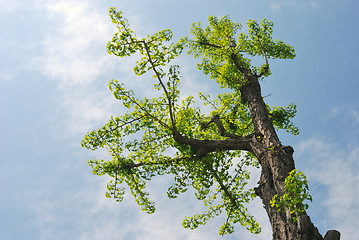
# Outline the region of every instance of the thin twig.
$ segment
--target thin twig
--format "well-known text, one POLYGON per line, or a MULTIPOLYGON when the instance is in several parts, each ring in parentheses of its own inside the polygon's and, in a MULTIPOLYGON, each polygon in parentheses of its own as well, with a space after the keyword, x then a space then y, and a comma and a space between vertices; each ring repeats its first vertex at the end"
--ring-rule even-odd
POLYGON ((167 90, 162 80, 160 75, 155 67, 154 63, 151 57, 151 55, 146 42, 144 41, 142 41, 144 45, 148 58, 153 70, 154 71, 159 82, 166 96, 169 106, 169 112, 172 125, 172 130, 175 132, 177 132, 175 121, 172 110, 173 108, 171 99, 167 90))

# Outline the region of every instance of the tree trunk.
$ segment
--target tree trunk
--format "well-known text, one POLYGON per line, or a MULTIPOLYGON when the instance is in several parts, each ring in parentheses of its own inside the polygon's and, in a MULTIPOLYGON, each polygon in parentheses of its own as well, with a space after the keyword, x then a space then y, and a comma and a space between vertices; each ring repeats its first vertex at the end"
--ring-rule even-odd
POLYGON ((273 234, 273 240, 322 240, 323 238, 319 233, 317 228, 313 225, 309 217, 304 213, 295 224, 291 217, 283 212, 278 212, 278 210, 271 206, 270 201, 276 194, 280 196, 284 193, 285 185, 285 179, 291 170, 295 169, 295 164, 293 158, 293 148, 289 146, 283 146, 280 141, 273 126, 272 121, 269 117, 268 111, 261 95, 261 89, 258 81, 258 77, 250 74, 246 78, 248 83, 241 87, 242 100, 243 104, 247 103, 252 115, 254 127, 254 135, 251 148, 254 154, 257 158, 261 166, 261 176, 258 182, 259 186, 255 188, 255 193, 261 198, 271 223, 273 234))

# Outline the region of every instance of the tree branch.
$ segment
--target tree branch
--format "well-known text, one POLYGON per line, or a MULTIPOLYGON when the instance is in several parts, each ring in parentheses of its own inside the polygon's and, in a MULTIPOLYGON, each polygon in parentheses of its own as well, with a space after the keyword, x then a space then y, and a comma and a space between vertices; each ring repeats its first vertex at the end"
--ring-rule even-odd
POLYGON ((219 115, 214 115, 208 123, 204 124, 202 123, 197 119, 199 121, 203 128, 207 128, 211 123, 215 123, 216 124, 221 136, 227 137, 233 139, 243 139, 242 136, 237 135, 232 133, 227 132, 224 127, 220 119, 219 115))
POLYGON ((171 100, 170 96, 162 80, 160 75, 155 67, 154 63, 151 57, 150 52, 148 48, 147 43, 144 41, 143 40, 144 47, 150 63, 152 67, 153 71, 154 71, 161 86, 166 96, 169 106, 169 112, 172 125, 173 131, 177 131, 176 128, 175 120, 173 112, 173 104, 171 100))
POLYGON ((143 162, 135 163, 125 164, 125 168, 131 169, 134 168, 138 168, 142 166, 146 166, 157 165, 166 164, 170 163, 177 162, 185 160, 189 160, 191 158, 185 157, 181 158, 177 158, 166 161, 152 162, 143 162))
POLYGON ((210 170, 214 176, 216 180, 225 194, 227 196, 234 207, 238 207, 237 204, 237 202, 235 198, 233 198, 233 197, 226 186, 223 183, 221 179, 218 175, 216 171, 211 167, 213 166, 208 166, 210 170))
POLYGON ((199 42, 200 45, 208 46, 216 48, 221 48, 223 47, 207 42, 199 42))
POLYGON ((241 139, 242 137, 238 135, 232 133, 226 132, 226 131, 220 119, 219 115, 214 115, 211 120, 213 122, 216 124, 221 136, 230 137, 228 138, 235 139, 241 139))
MULTIPOLYGON (((127 94, 126 95, 123 91, 124 96, 125 95, 139 108, 148 116, 156 121, 161 125, 167 128, 172 129, 160 119, 154 116, 154 115, 149 112, 144 108, 131 96, 127 94)), ((171 109, 171 105, 169 108, 171 109)))
POLYGON ((221 151, 226 150, 241 150, 252 151, 251 145, 251 141, 252 135, 249 135, 244 137, 238 136, 234 139, 214 140, 201 140, 188 138, 184 136, 177 132, 174 132, 173 135, 175 141, 182 144, 188 145, 192 147, 197 150, 196 152, 196 156, 199 157, 203 156, 211 152, 221 151))
POLYGON ((251 76, 251 70, 248 68, 242 67, 239 63, 238 59, 238 55, 234 53, 231 54, 231 60, 232 58, 233 62, 238 70, 244 74, 244 78, 247 78, 250 74, 251 76))
MULTIPOLYGON (((237 54, 239 52, 248 52, 244 50, 240 50, 240 48, 236 48, 236 44, 233 40, 229 40, 229 45, 228 47, 236 50, 237 54)), ((222 46, 218 46, 218 45, 207 42, 199 42, 200 46, 201 45, 217 48, 223 48, 222 46)))

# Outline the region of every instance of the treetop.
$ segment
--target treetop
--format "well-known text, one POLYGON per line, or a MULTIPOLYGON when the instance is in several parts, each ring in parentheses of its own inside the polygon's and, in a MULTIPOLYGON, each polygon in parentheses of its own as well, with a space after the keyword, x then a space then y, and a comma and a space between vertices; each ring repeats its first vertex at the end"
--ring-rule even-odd
MULTIPOLYGON (((270 75, 269 59, 275 58, 288 59, 295 57, 294 48, 278 40, 272 41, 273 23, 265 19, 259 23, 253 20, 248 21, 248 34, 236 33, 242 28, 241 24, 232 22, 228 16, 220 18, 209 16, 209 27, 203 28, 201 23, 193 24, 191 30, 192 38, 185 37, 174 43, 170 43, 173 35, 171 30, 166 29, 144 38, 138 38, 120 11, 110 7, 109 14, 118 31, 107 45, 108 53, 121 57, 127 57, 136 53, 142 56, 134 65, 134 72, 140 76, 151 70, 157 81, 153 88, 160 91, 158 97, 139 99, 132 90, 127 90, 123 84, 113 78, 108 85, 115 98, 122 102, 127 112, 112 118, 102 128, 87 133, 82 142, 83 147, 93 150, 104 147, 109 152, 110 160, 93 159, 88 161, 95 175, 109 175, 112 180, 108 183, 106 196, 121 202, 127 188, 144 211, 152 214, 155 210, 154 202, 149 199, 149 193, 145 191, 146 183, 158 175, 171 174, 175 177, 173 183, 168 189, 167 194, 169 198, 174 198, 191 187, 195 190, 197 199, 204 202, 208 209, 205 213, 186 218, 183 223, 183 227, 196 228, 214 216, 226 213, 227 219, 220 229, 220 234, 233 232, 233 223, 239 223, 255 234, 260 232, 259 225, 244 206, 255 197, 254 190, 246 187, 250 174, 247 166, 258 166, 258 162, 251 151, 250 141, 257 136, 255 132, 252 115, 246 103, 241 100, 241 87, 245 85, 250 77, 262 78, 270 75), (185 48, 196 58, 201 58, 198 68, 215 80, 222 87, 228 88, 233 91, 219 94, 214 99, 206 93, 198 93, 202 103, 211 107, 212 111, 209 115, 203 112, 191 95, 180 103, 180 76, 179 65, 168 65, 174 58, 178 57, 185 48), (250 57, 259 56, 265 60, 262 66, 252 66, 250 57)), ((271 107, 267 105, 268 114, 277 129, 283 129, 298 135, 298 130, 290 120, 296 114, 295 104, 284 107, 271 107)))

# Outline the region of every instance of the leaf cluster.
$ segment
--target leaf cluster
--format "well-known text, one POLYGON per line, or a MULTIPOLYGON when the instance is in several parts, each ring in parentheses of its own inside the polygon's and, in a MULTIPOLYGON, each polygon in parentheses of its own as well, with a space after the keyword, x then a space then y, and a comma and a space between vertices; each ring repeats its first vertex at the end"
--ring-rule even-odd
POLYGON ((225 211, 227 216, 226 220, 219 229, 219 234, 222 235, 232 233, 234 230, 234 224, 239 223, 251 232, 256 234, 260 232, 261 228, 252 215, 248 213, 245 204, 251 201, 256 196, 253 189, 247 189, 245 188, 250 178, 250 173, 246 168, 247 166, 252 165, 253 157, 249 154, 238 156, 234 153, 220 153, 211 154, 206 157, 209 161, 205 163, 207 173, 202 173, 203 177, 199 176, 191 180, 198 181, 202 181, 194 184, 192 182, 192 187, 197 190, 196 197, 199 201, 200 199, 208 209, 208 210, 203 213, 195 215, 191 217, 186 217, 183 222, 184 228, 196 229, 198 226, 206 224, 207 221, 212 218, 221 215, 225 211), (241 157, 241 160, 233 167, 234 157, 241 157), (217 186, 213 188, 213 181, 217 181, 217 186), (207 184, 210 179, 211 184, 207 184), (209 162, 213 160, 213 164, 209 162))
POLYGON ((216 80, 219 85, 226 88, 237 89, 244 84, 246 77, 250 74, 266 77, 271 74, 269 66, 269 59, 273 58, 286 59, 291 59, 295 57, 294 49, 293 47, 278 40, 272 41, 273 23, 264 18, 260 23, 250 19, 247 24, 248 28, 248 34, 241 32, 236 38, 236 32, 242 28, 241 24, 232 22, 228 16, 220 18, 209 16, 209 27, 203 28, 201 23, 192 24, 191 32, 194 38, 181 38, 189 49, 188 53, 192 55, 196 58, 201 57, 201 62, 196 66, 207 75, 216 80), (260 66, 253 66, 251 57, 256 56, 264 57, 264 64, 260 66))
MULTIPOLYGON (((137 38, 134 32, 131 30, 127 20, 123 17, 123 13, 114 8, 110 8, 109 13, 113 23, 117 26, 118 32, 114 34, 113 38, 107 45, 108 54, 113 54, 120 57, 126 57, 138 52, 143 56, 136 64, 133 71, 138 75, 142 75, 147 72, 155 69, 160 66, 164 66, 181 53, 183 49, 183 45, 180 43, 174 43, 169 45, 165 44, 172 39, 173 35, 172 31, 168 29, 163 30, 150 36, 150 35, 144 38, 137 38)), ((162 72, 155 72, 157 74, 165 74, 162 72)))
POLYGON ((278 129, 284 129, 288 132, 294 135, 298 135, 299 131, 298 127, 295 126, 291 120, 296 114, 297 110, 296 109, 296 105, 294 104, 290 104, 284 108, 284 107, 277 106, 279 107, 270 107, 268 104, 267 106, 269 114, 273 122, 273 125, 278 129))
POLYGON ((312 201, 312 197, 309 193, 309 189, 307 180, 305 175, 300 171, 295 169, 290 172, 288 176, 285 180, 285 191, 282 196, 274 195, 271 201, 271 206, 276 207, 279 211, 288 210, 292 217, 294 222, 298 221, 298 217, 308 209, 309 205, 303 202, 306 200, 312 201))

